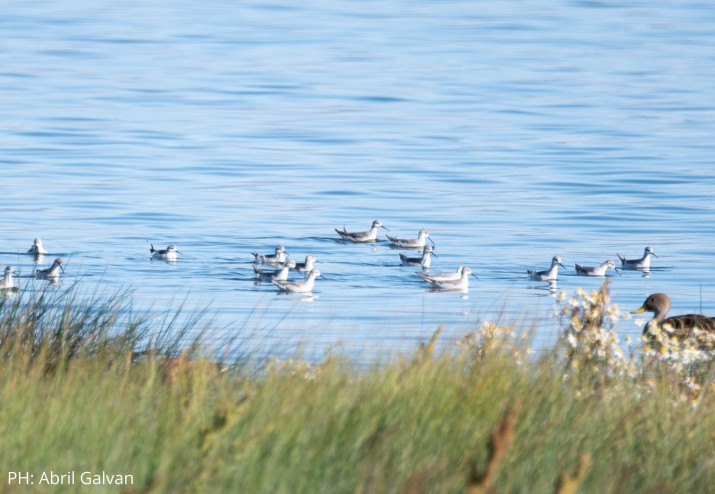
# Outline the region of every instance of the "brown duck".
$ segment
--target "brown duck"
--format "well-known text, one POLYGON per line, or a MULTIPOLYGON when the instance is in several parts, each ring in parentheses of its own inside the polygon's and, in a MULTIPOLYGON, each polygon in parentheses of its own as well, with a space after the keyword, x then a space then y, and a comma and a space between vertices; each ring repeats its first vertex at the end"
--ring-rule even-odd
POLYGON ((670 301, 667 295, 662 293, 657 293, 649 295, 643 305, 631 313, 653 312, 655 317, 644 327, 643 334, 648 334, 648 329, 652 323, 656 323, 667 333, 680 338, 686 338, 692 336, 692 331, 696 328, 710 335, 715 335, 715 318, 697 314, 689 314, 674 316, 666 318, 667 313, 670 308, 670 301))

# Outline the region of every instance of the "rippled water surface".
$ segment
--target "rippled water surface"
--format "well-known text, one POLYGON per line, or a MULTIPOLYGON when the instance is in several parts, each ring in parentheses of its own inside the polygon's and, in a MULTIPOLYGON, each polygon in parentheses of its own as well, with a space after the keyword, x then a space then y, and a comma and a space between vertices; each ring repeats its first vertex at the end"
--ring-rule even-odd
MULTIPOLYGON (((546 268, 555 254, 568 266, 559 276, 558 290, 596 289, 602 280, 574 276, 573 263, 596 265, 618 253, 637 258, 649 244, 659 256, 648 278, 637 272, 614 274, 611 296, 624 309, 638 308, 647 294, 660 290, 671 295, 673 314, 696 311, 715 314, 713 203, 715 195, 715 7, 709 2, 516 1, 512 2, 229 2, 122 1, 95 5, 67 0, 58 2, 4 2, 0 9, 0 212, 0 263, 14 265, 26 290, 47 283, 29 280, 34 260, 23 254, 35 236, 41 236, 52 253, 39 262, 44 267, 58 254, 67 259, 63 285, 105 286, 109 294, 130 286, 136 305, 158 309, 183 305, 190 312, 209 306, 214 316, 215 340, 246 339, 278 353, 301 351, 312 356, 334 348, 354 356, 410 348, 444 324, 446 339, 457 339, 484 319, 536 328, 537 342, 554 338, 554 289, 526 278, 525 270, 546 268), (366 230, 378 217, 393 234, 410 238, 426 226, 437 246, 432 272, 452 271, 462 263, 477 273, 468 294, 432 292, 398 256, 384 239, 372 246, 341 243, 333 229, 366 230), (254 284, 250 252, 269 252, 280 242, 297 260, 314 253, 323 274, 310 298, 279 295, 271 284, 254 284), (149 259, 149 246, 176 243, 182 254, 175 264, 149 259)), ((621 321, 619 333, 637 336, 641 329, 632 321, 621 321)))

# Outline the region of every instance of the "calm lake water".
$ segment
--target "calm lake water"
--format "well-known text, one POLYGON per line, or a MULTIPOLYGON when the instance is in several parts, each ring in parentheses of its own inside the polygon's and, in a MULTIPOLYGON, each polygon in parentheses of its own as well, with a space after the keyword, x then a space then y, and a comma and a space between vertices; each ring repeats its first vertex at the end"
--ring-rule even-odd
MULTIPOLYGON (((24 252, 38 235, 52 252, 40 262, 45 267, 59 254, 67 260, 61 290, 77 281, 91 292, 100 286, 109 294, 131 287, 135 305, 160 312, 183 304, 187 313, 208 307, 214 318, 214 341, 250 340, 271 354, 317 357, 334 348, 353 357, 413 348, 443 324, 445 341, 457 339, 484 320, 537 326, 536 343, 555 338, 554 295, 547 284, 527 280, 526 269, 545 269, 555 254, 568 266, 559 276, 558 290, 596 289, 602 280, 574 276, 573 264, 597 265, 620 254, 638 258, 649 244, 658 256, 649 277, 633 271, 612 277, 611 295, 622 309, 636 309, 650 292, 662 291, 672 296, 672 314, 699 311, 715 315, 714 209, 715 175, 715 3, 698 1, 329 2, 129 1, 96 4, 67 0, 54 3, 7 1, 0 8, 0 212, 0 262, 29 277, 36 265, 24 252), (468 294, 432 292, 398 256, 384 239, 372 246, 341 243, 333 229, 366 230, 377 217, 394 235, 413 237, 426 226, 436 244, 433 272, 452 271, 462 263, 476 272, 468 294), (281 295, 269 284, 254 284, 251 251, 269 253, 278 242, 296 259, 315 254, 323 275, 310 298, 281 295), (174 242, 183 254, 175 264, 149 259, 149 243, 161 249, 174 242)), ((618 332, 635 338, 642 330, 632 321, 620 321, 618 332)), ((48 282, 21 279, 26 291, 42 287, 48 282)))

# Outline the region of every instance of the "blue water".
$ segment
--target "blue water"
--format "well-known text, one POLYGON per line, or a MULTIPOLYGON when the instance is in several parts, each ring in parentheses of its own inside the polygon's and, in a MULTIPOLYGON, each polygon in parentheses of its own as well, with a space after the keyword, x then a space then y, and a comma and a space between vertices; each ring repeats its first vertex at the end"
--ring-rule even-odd
MULTIPOLYGON (((526 279, 525 269, 545 269, 557 254, 569 268, 560 274, 557 290, 596 289, 602 280, 573 276, 573 263, 596 265, 618 253, 638 258, 647 244, 657 253, 649 278, 633 272, 614 276, 610 293, 623 309, 638 308, 647 294, 660 290, 671 295, 673 314, 695 311, 715 313, 713 230, 715 185, 715 7, 709 2, 514 1, 510 2, 335 2, 123 1, 94 5, 67 0, 47 3, 10 1, 0 6, 0 62, 0 260, 28 277, 36 266, 24 253, 35 236, 41 236, 52 253, 39 263, 48 266, 56 253, 67 259, 62 286, 131 288, 135 305, 158 311, 182 305, 187 313, 210 307, 214 342, 248 340, 270 353, 318 356, 330 351, 366 356, 413 347, 443 324, 445 340, 457 339, 484 320, 536 327, 536 342, 554 339, 554 290, 526 279), (426 226, 437 245, 433 271, 453 271, 458 264, 470 265, 480 279, 472 281, 469 294, 430 292, 384 240, 374 246, 339 243, 334 227, 365 231, 377 217, 396 235, 410 237, 426 226), (268 252, 279 242, 298 260, 314 253, 323 274, 311 298, 279 295, 272 286, 252 282, 251 251, 268 252), (149 243, 157 247, 175 243, 183 254, 175 265, 149 259, 149 243)), ((633 321, 621 321, 618 333, 635 337, 641 330, 633 321)), ((47 283, 22 278, 26 290, 47 283)))

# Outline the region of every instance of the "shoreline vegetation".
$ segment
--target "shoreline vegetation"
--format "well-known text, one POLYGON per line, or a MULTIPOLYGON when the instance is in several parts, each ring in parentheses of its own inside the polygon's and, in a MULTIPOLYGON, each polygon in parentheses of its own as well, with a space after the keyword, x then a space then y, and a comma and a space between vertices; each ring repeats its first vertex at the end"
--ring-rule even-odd
POLYGON ((199 317, 180 324, 178 314, 156 320, 133 311, 129 294, 84 296, 72 289, 0 300, 0 431, 0 457, 6 468, 3 492, 114 492, 137 493, 187 492, 314 493, 482 493, 495 492, 592 493, 709 492, 715 484, 715 361, 712 350, 658 336, 633 354, 623 349, 614 328, 622 313, 609 300, 607 282, 597 291, 560 297, 556 317, 560 318, 561 336, 553 346, 535 354, 530 348, 530 334, 508 326, 485 323, 456 344, 437 350, 440 330, 411 354, 360 369, 337 355, 315 364, 283 359, 254 366, 249 356, 229 366, 207 357, 199 317), (50 485, 18 481, 18 471, 28 479, 61 478, 69 481, 50 485), (95 473, 96 485, 69 484, 88 472, 95 473), (104 479, 132 479, 130 483, 98 483, 104 479))

